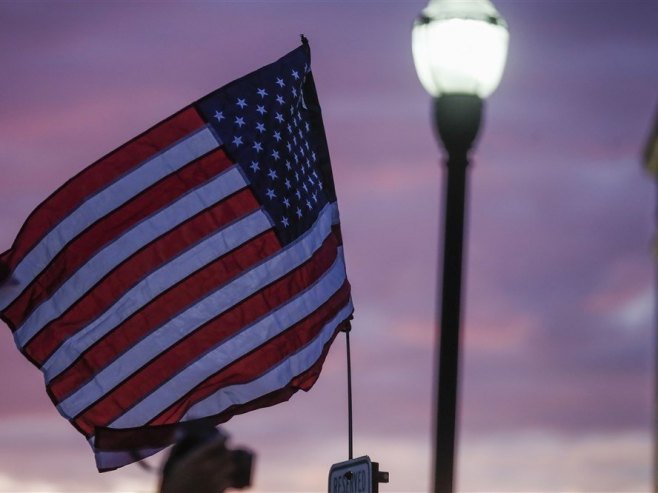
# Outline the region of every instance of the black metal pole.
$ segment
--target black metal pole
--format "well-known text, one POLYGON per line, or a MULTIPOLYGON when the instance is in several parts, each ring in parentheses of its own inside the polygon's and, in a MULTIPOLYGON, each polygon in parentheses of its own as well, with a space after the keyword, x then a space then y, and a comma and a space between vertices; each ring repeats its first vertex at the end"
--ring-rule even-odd
POLYGON ((437 340, 438 344, 436 370, 438 372, 436 393, 434 493, 452 493, 454 489, 460 356, 460 330, 461 326, 463 253, 467 188, 468 153, 479 130, 482 108, 482 100, 476 96, 464 95, 447 95, 435 100, 435 122, 439 136, 448 152, 444 214, 443 259, 440 306, 437 340))
POLYGON ((462 266, 467 160, 449 158, 448 163, 445 201, 443 271, 441 294, 440 331, 440 337, 438 368, 438 397, 436 421, 436 458, 435 493, 451 493, 453 489, 454 462, 456 439, 456 415, 457 411, 460 344, 462 266))

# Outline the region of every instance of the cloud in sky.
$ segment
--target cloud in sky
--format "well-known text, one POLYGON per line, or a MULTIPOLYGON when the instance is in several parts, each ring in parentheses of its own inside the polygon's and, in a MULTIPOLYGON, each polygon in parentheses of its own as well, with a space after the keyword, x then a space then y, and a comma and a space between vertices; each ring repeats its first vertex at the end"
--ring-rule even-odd
MULTIPOLYGON (((649 489, 653 390, 653 188, 640 167, 640 154, 655 111, 658 69, 653 61, 658 40, 655 2, 524 2, 501 0, 495 2, 511 27, 509 65, 500 88, 487 104, 485 127, 472 161, 464 335, 465 339, 459 483, 464 491, 641 491, 649 489)), ((242 2, 194 3, 3 3, 0 7, 0 34, 2 74, 0 78, 0 249, 8 248, 29 212, 54 189, 86 165, 194 99, 294 48, 302 31, 309 36, 313 51, 313 67, 325 118, 341 211, 349 276, 354 288, 356 315, 353 333, 356 453, 368 453, 392 474, 388 492, 426 491, 429 479, 435 296, 442 184, 439 150, 431 133, 429 101, 416 79, 410 54, 410 24, 425 1, 242 2)), ((154 479, 135 468, 98 476, 86 443, 54 410, 44 392, 41 376, 14 348, 9 330, 2 330, 0 344, 0 491, 154 491, 154 479)), ((346 459, 345 341, 338 339, 315 389, 285 404, 237 418, 227 426, 236 441, 259 451, 256 488, 262 491, 323 491, 330 464, 346 459)))

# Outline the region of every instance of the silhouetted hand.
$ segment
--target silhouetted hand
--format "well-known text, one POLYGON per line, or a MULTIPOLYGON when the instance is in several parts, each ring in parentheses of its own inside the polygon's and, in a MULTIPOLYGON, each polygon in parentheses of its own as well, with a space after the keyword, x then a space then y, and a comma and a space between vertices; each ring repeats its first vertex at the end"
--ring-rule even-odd
POLYGON ((226 446, 226 437, 218 436, 217 438, 196 448, 177 461, 162 481, 160 493, 218 493, 223 492, 231 486, 231 479, 236 469, 226 446))

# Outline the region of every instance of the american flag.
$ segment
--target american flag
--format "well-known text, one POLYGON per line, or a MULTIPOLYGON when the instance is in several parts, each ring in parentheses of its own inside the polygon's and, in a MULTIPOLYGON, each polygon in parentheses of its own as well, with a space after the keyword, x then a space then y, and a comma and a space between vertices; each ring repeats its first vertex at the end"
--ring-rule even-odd
POLYGON ((305 43, 277 61, 231 83, 198 100, 83 170, 46 199, 28 218, 11 248, 0 256, 8 277, 0 284, 0 314, 12 331, 18 349, 44 373, 47 391, 58 411, 84 435, 94 450, 98 470, 111 470, 149 455, 174 441, 183 424, 203 419, 218 424, 237 414, 286 400, 299 389, 308 390, 317 379, 328 349, 338 331, 348 329, 353 310, 346 274, 335 193, 321 115, 310 66, 310 47, 305 43))

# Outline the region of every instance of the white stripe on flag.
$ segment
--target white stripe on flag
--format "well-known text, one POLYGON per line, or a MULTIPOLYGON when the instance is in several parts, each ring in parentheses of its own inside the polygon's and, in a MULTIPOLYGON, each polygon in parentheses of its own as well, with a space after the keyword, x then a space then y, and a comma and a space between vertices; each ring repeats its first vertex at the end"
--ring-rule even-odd
POLYGON ((257 398, 286 387, 292 379, 308 370, 321 356, 325 345, 330 340, 339 324, 346 320, 353 311, 351 299, 336 315, 333 319, 324 326, 321 333, 306 346, 296 353, 287 357, 278 365, 261 377, 248 383, 230 386, 223 388, 191 407, 180 421, 188 421, 214 415, 223 412, 231 406, 245 404, 257 398))
POLYGON ((344 284, 346 277, 342 248, 340 248, 336 260, 327 272, 313 285, 286 304, 282 305, 236 335, 204 355, 165 383, 112 423, 109 427, 118 428, 126 428, 144 425, 206 379, 276 336, 317 310, 344 284))
POLYGON ((73 274, 51 297, 36 308, 14 334, 17 345, 23 346, 48 323, 62 314, 76 301, 121 262, 155 239, 196 214, 246 186, 246 183, 240 171, 234 166, 200 187, 192 190, 164 209, 144 220, 109 244, 73 274))
MULTIPOLYGON (((265 394, 283 388, 290 382, 291 378, 301 374, 313 365, 321 355, 324 347, 340 323, 349 317, 353 310, 351 300, 323 329, 320 335, 307 346, 260 378, 247 384, 237 385, 225 388, 195 404, 180 421, 189 421, 207 417, 221 412, 234 405, 244 404, 265 394)), ((97 465, 99 469, 108 469, 117 468, 134 462, 135 458, 133 453, 104 451, 94 450, 97 465)), ((151 449, 139 449, 135 451, 140 457, 145 458, 154 454, 166 447, 151 449)), ((93 448, 93 437, 89 441, 93 448)), ((109 428, 118 429, 114 425, 109 428)))
POLYGON ((63 247, 94 222, 116 209, 146 188, 198 158, 218 147, 221 143, 209 128, 205 127, 194 133, 146 161, 129 173, 88 199, 66 217, 42 238, 40 242, 21 260, 12 273, 12 282, 4 283, 0 288, 0 311, 5 308, 20 295, 35 277, 48 265, 51 260, 63 247))
POLYGON ((253 238, 271 227, 269 220, 262 210, 258 209, 243 218, 216 232, 147 276, 129 290, 102 314, 81 330, 72 336, 43 364, 42 369, 47 383, 72 364, 80 354, 163 292, 209 263, 253 238))
POLYGON ((159 328, 133 346, 96 375, 94 379, 83 386, 56 406, 63 416, 73 418, 119 384, 123 380, 182 338, 205 323, 277 279, 283 276, 303 263, 319 248, 330 233, 334 204, 327 204, 318 217, 313 227, 302 237, 263 263, 247 271, 237 278, 208 296, 159 328))

